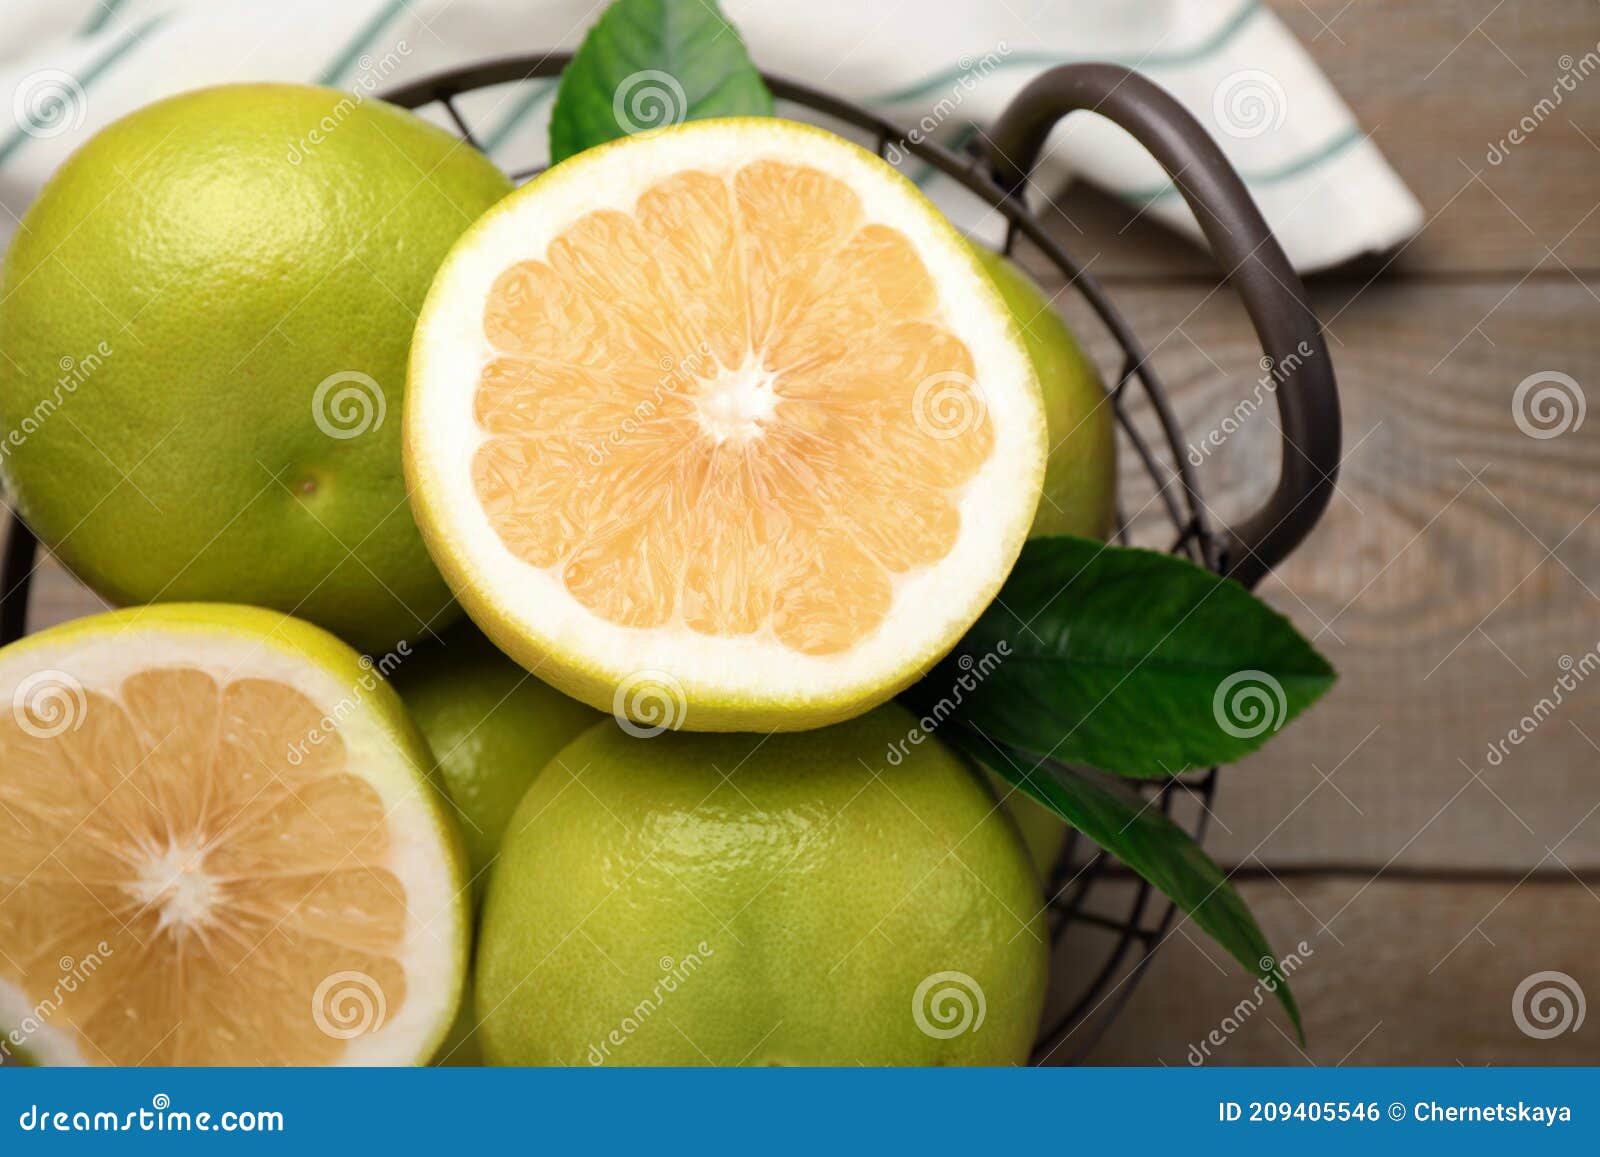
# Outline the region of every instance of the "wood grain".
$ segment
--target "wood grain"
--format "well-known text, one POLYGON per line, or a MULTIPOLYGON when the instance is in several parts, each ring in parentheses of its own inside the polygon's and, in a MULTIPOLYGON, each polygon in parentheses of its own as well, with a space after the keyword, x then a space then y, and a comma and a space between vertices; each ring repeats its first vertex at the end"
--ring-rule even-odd
MULTIPOLYGON (((1563 972, 1591 1004, 1600 994, 1600 970, 1593 947, 1600 935, 1600 899, 1593 885, 1574 881, 1460 881, 1290 875, 1241 881, 1240 888, 1282 958, 1297 954, 1290 981, 1305 1018, 1307 1044, 1302 1050, 1270 995, 1264 1005, 1252 979, 1191 926, 1180 926, 1163 945, 1113 1028, 1089 1054, 1089 1063, 1145 1065, 1513 1065, 1594 1064, 1600 1057, 1589 1007, 1584 1027, 1541 1038, 1524 1033, 1513 1014, 1513 997, 1526 979, 1540 972, 1563 972)), ((1103 934, 1088 931, 1075 944, 1079 971, 1098 962, 1103 934)), ((1553 978, 1530 985, 1523 1020, 1535 1030, 1555 1029, 1558 1019, 1542 1023, 1532 1017, 1532 992, 1568 982, 1553 978)))
MULTIPOLYGON (((1384 278, 1335 280, 1317 292, 1343 394, 1348 450, 1339 495, 1317 534, 1264 589, 1340 666, 1344 679, 1321 707, 1224 779, 1214 849, 1228 863, 1480 866, 1600 865, 1600 825, 1589 811, 1600 798, 1600 691, 1588 685, 1496 768, 1487 765, 1487 748, 1551 691, 1562 655, 1577 659, 1600 642, 1600 518, 1592 518, 1600 418, 1550 441, 1524 437, 1510 418, 1516 384, 1538 370, 1562 370, 1591 389, 1600 379, 1600 300, 1596 284, 1557 267, 1533 236, 1555 243, 1600 189, 1600 154, 1578 135, 1585 114, 1600 108, 1599 75, 1535 131, 1490 180, 1532 227, 1469 189, 1384 278), (1495 269, 1505 276, 1445 277, 1439 271, 1495 269)), ((1466 174, 1457 161, 1531 104, 1563 51, 1579 55, 1600 29, 1591 0, 1546 0, 1537 15, 1489 0, 1307 0, 1276 5, 1383 141, 1396 165, 1435 208, 1466 174)), ((1164 371, 1181 422, 1192 441, 1218 426, 1259 377, 1255 344, 1229 293, 1202 277, 1176 284, 1167 276, 1114 285, 1116 298, 1164 371)), ((1275 471, 1278 436, 1270 407, 1247 418, 1201 469, 1207 499, 1220 520, 1237 517, 1266 497, 1275 471)), ((40 572, 32 621, 37 627, 99 606, 49 563, 40 572)), ((1124 453, 1124 498, 1147 542, 1165 546, 1166 532, 1130 454, 1124 453)), ((1143 236, 1155 264, 1097 263, 1096 272, 1183 268, 1182 243, 1156 229, 1143 236)), ((1600 215, 1556 250, 1574 268, 1590 261, 1600 236, 1600 215)), ((1125 243, 1111 218, 1082 223, 1085 235, 1125 243)), ((1069 309, 1097 352, 1111 361, 1103 333, 1069 309)))
MULTIPOLYGON (((1431 215, 1426 231, 1391 264, 1323 278, 1315 293, 1341 386, 1347 454, 1338 495, 1317 533, 1263 589, 1344 671, 1340 685, 1314 713, 1224 778, 1212 848, 1225 862, 1563 870, 1600 864, 1600 690, 1586 682, 1493 764, 1490 749, 1551 697, 1566 658, 1578 663, 1600 643, 1599 432, 1593 421, 1547 441, 1523 435, 1511 414, 1517 385, 1540 370, 1567 373, 1591 394, 1600 378, 1600 294, 1591 272, 1600 261, 1600 72, 1583 81, 1495 166, 1485 152, 1545 96, 1565 69, 1564 54, 1579 68, 1600 32, 1590 0, 1550 0, 1534 9, 1486 0, 1282 0, 1273 4, 1337 84, 1431 215)), ((1254 339, 1206 258, 1102 195, 1073 189, 1055 229, 1106 280, 1163 371, 1188 439, 1218 428, 1259 377, 1254 339)), ((1246 419, 1200 469, 1208 501, 1221 522, 1237 518, 1265 499, 1276 471, 1279 436, 1270 405, 1246 419)), ((1150 493, 1125 455, 1124 494, 1136 515, 1150 493)), ((1133 520, 1155 544, 1168 532, 1154 506, 1133 520)), ((1104 355, 1110 348, 1080 310, 1073 316, 1104 355)))
MULTIPOLYGON (((1539 278, 1514 287, 1491 284, 1328 286, 1315 294, 1314 306, 1328 319, 1343 404, 1346 454, 1336 498, 1314 535, 1261 589, 1337 664, 1342 680, 1322 704, 1223 779, 1212 850, 1227 863, 1406 865, 1506 868, 1600 864, 1600 672, 1491 766, 1487 750, 1553 691, 1565 656, 1578 663, 1600 643, 1599 420, 1546 440, 1524 435, 1512 412, 1517 384, 1539 370, 1561 370, 1591 388, 1600 381, 1600 304, 1592 287, 1539 278)), ((1153 350, 1181 424, 1195 443, 1219 428, 1256 386, 1259 349, 1232 295, 1188 285, 1118 289, 1118 301, 1153 350)), ((1202 488, 1218 522, 1236 519, 1265 499, 1276 473, 1280 435, 1270 395, 1199 467, 1202 488)), ((1140 541, 1165 546, 1171 530, 1131 455, 1123 454, 1123 495, 1140 541)), ((1109 363, 1111 345, 1077 309, 1068 309, 1093 348, 1109 363)))
MULTIPOLYGON (((1356 114, 1357 119, 1425 208, 1429 224, 1388 269, 1392 276, 1426 273, 1498 273, 1515 281, 1531 270, 1594 272, 1600 263, 1600 56, 1585 63, 1586 54, 1600 52, 1600 23, 1592 0, 1541 0, 1536 5, 1469 0, 1271 0, 1271 6, 1300 39, 1356 114), (1490 154, 1526 116, 1536 118, 1523 143, 1497 150, 1505 159, 1492 164, 1490 154), (1587 72, 1566 92, 1559 80, 1587 72)), ((1107 196, 1076 186, 1057 196, 1059 234, 1099 276, 1113 279, 1213 273, 1207 256, 1107 196)))
MULTIPOLYGON (((1354 0, 1272 0, 1428 210, 1428 227, 1391 262, 1322 278, 1313 301, 1327 324, 1343 400, 1347 454, 1337 499, 1314 537, 1262 588, 1340 667, 1343 679, 1326 701, 1255 757, 1224 772, 1209 849, 1254 875, 1240 886, 1281 953, 1304 940, 1312 950, 1294 978, 1311 1041, 1303 1054, 1269 1006, 1207 1049, 1206 1064, 1488 1064, 1596 1063, 1592 1031, 1535 1039, 1519 1030, 1510 1010, 1517 985, 1537 971, 1562 970, 1600 998, 1594 951, 1600 928, 1600 677, 1583 683, 1495 765, 1487 752, 1553 691, 1564 656, 1579 662, 1600 643, 1600 416, 1554 439, 1527 437, 1513 419, 1513 392, 1531 373, 1561 370, 1594 395, 1600 374, 1600 73, 1589 77, 1496 165, 1485 156, 1556 84, 1565 54, 1581 60, 1600 36, 1594 0, 1354 0)), ((1260 376, 1251 332, 1204 254, 1095 191, 1077 186, 1060 197, 1056 232, 1104 280, 1156 357, 1189 440, 1218 427, 1260 376)), ((1192 927, 1179 925, 1114 1029, 1089 1057, 1099 1063, 1180 1065, 1251 996, 1251 982, 1192 927)), ((1266 497, 1277 465, 1277 431, 1271 406, 1249 415, 1200 468, 1207 500, 1220 522, 1239 517, 1266 497)), ((31 624, 37 628, 101 606, 48 559, 38 571, 31 624)), ((1166 546, 1168 531, 1130 454, 1124 453, 1124 501, 1144 542, 1166 546)), ((1110 343, 1066 296, 1071 316, 1109 368, 1110 343)), ((1094 931, 1068 946, 1079 972, 1098 963, 1094 931)), ((1133 404, 1134 419, 1149 430, 1150 413, 1133 404)))
MULTIPOLYGON (((1517 872, 1536 867, 1600 868, 1600 676, 1586 682, 1495 767, 1486 752, 1553 690, 1563 655, 1577 661, 1600 644, 1599 415, 1555 439, 1530 439, 1514 423, 1511 400, 1518 383, 1539 369, 1558 369, 1591 386, 1600 382, 1600 304, 1586 287, 1540 278, 1514 288, 1491 284, 1331 286, 1317 292, 1315 305, 1329 321, 1345 412, 1347 454, 1337 499, 1314 535, 1262 591, 1312 637, 1343 673, 1333 693, 1256 756, 1226 771, 1210 848, 1228 864, 1495 867, 1517 872)), ((1218 427, 1259 378, 1255 341, 1231 294, 1189 284, 1118 291, 1118 300, 1149 344, 1191 441, 1218 427)), ((1270 399, 1204 460, 1199 476, 1217 521, 1237 518, 1266 497, 1276 468, 1279 438, 1270 399)), ((1172 534, 1131 454, 1123 449, 1123 496, 1140 541, 1165 547, 1172 534)), ((38 627, 99 606, 49 563, 38 574, 33 623, 38 627)), ((1073 305, 1068 311, 1104 364, 1114 363, 1106 337, 1073 305)), ((1147 429, 1149 415, 1134 405, 1135 420, 1147 429)))

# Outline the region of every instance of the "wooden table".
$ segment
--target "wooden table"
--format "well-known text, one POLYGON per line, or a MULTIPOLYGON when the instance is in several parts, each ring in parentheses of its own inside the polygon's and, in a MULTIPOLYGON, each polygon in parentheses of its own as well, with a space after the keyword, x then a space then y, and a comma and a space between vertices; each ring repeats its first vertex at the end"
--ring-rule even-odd
MULTIPOLYGON (((1600 1063, 1600 1008, 1585 1030, 1540 1040, 1521 1033, 1512 1016, 1513 992, 1533 972, 1562 970, 1600 1001, 1600 677, 1581 687, 1496 767, 1485 755, 1557 682, 1563 655, 1577 661, 1600 643, 1600 413, 1557 439, 1530 439, 1512 421, 1512 392, 1529 374, 1552 369, 1571 375, 1600 403, 1600 68, 1497 166, 1485 156, 1587 53, 1600 53, 1600 3, 1588 0, 1273 0, 1427 208, 1426 230, 1391 258, 1316 279, 1312 287, 1337 367, 1347 421, 1341 489, 1316 536, 1262 588, 1339 666, 1343 679, 1324 703, 1256 757, 1224 772, 1210 849, 1230 868, 1280 951, 1305 940, 1310 953, 1293 978, 1311 1038, 1303 1053, 1271 1008, 1244 1017, 1207 1063, 1600 1063)), ((1204 255, 1091 190, 1072 189, 1059 201, 1061 235, 1107 284, 1156 355, 1186 429, 1211 429, 1258 378, 1257 351, 1245 321, 1204 255)), ((1251 982, 1194 928, 1180 925, 1092 1061, 1179 1065, 1250 996, 1251 982)), ((1208 501, 1224 517, 1250 508, 1274 476, 1276 431, 1262 410, 1202 470, 1208 501)), ((93 610, 91 597, 48 563, 36 588, 34 627, 93 610)), ((1083 334, 1112 365, 1107 345, 1087 323, 1083 334)))
MULTIPOLYGON (((1558 438, 1532 439, 1513 421, 1512 394, 1527 376, 1552 369, 1572 376, 1600 409, 1600 9, 1593 0, 1272 0, 1426 208, 1427 228, 1396 255, 1312 280, 1342 389, 1346 453, 1337 498, 1315 535, 1261 591, 1322 647, 1343 675, 1326 701, 1255 757, 1224 772, 1209 849, 1230 867, 1281 953, 1303 939, 1314 952, 1293 980, 1310 1036, 1303 1052, 1270 1009, 1245 1017, 1206 1063, 1519 1064, 1600 1063, 1600 1023, 1542 1040, 1523 1034, 1511 1015, 1516 987, 1534 972, 1561 970, 1600 1002, 1600 670, 1539 720, 1529 739, 1491 764, 1488 749, 1551 694, 1565 667, 1600 647, 1600 412, 1558 438), (1498 165, 1488 151, 1527 115, 1537 126, 1498 165), (1553 109, 1537 110, 1564 73, 1586 73, 1553 109)), ((1186 430, 1212 429, 1255 382, 1259 352, 1231 293, 1217 293, 1209 260, 1101 195, 1073 189, 1060 199, 1061 235, 1107 281, 1160 362, 1186 430)), ((1191 1064, 1191 1049, 1233 1014, 1253 984, 1197 930, 1183 926, 1163 948, 1126 1012, 1089 1059, 1103 1063, 1191 1064)), ((1226 515, 1250 509, 1274 477, 1277 431, 1260 411, 1202 469, 1209 504, 1226 515)))

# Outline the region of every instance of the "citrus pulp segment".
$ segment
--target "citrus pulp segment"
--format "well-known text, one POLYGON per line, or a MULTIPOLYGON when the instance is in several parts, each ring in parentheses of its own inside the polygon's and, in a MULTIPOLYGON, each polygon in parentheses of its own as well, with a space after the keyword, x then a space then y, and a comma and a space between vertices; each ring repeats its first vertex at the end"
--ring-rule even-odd
POLYGON ((392 691, 352 650, 317 628, 272 612, 226 606, 173 604, 95 616, 37 634, 0 652, 0 802, 0 1027, 35 1060, 60 1064, 387 1064, 424 1062, 448 1029, 463 988, 469 934, 463 854, 441 799, 426 777, 427 752, 392 691))
POLYGON ((700 730, 809 728, 850 716, 890 696, 951 646, 997 591, 1029 530, 1044 472, 1045 422, 1036 378, 1006 306, 963 242, 917 190, 876 157, 826 132, 778 120, 736 119, 691 123, 607 145, 564 162, 485 214, 445 260, 419 318, 408 382, 405 457, 414 508, 435 560, 480 628, 542 678, 595 706, 625 715, 631 682, 645 675, 676 703, 671 725, 700 730))

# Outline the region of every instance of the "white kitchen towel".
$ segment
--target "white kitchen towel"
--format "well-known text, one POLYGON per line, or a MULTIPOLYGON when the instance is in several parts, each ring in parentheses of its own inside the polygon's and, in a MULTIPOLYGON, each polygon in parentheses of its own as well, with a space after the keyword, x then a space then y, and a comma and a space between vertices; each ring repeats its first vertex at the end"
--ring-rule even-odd
MULTIPOLYGON (((724 7, 762 68, 847 96, 945 143, 961 144, 990 123, 1028 80, 1053 64, 1106 59, 1138 68, 1171 91, 1208 127, 1239 170, 1297 268, 1309 271, 1393 247, 1422 224, 1421 208, 1298 42, 1260 0, 1069 0, 1016 6, 984 0, 726 0, 724 7)), ((367 97, 438 70, 488 59, 574 48, 605 4, 591 0, 6 0, 0 7, 0 102, 10 95, 9 118, 0 104, 0 233, 6 235, 55 167, 94 131, 135 107, 185 89, 230 81, 297 80, 340 86, 367 97)), ((1033 187, 1052 192, 1069 174, 1114 191, 1155 219, 1197 239, 1196 222, 1159 167, 1128 135, 1102 118, 1079 113, 1055 130, 1033 187)), ((508 168, 527 168, 543 160, 553 82, 528 80, 468 95, 459 105, 480 143, 508 168)), ((992 234, 996 222, 913 162, 905 166, 966 229, 992 234)))

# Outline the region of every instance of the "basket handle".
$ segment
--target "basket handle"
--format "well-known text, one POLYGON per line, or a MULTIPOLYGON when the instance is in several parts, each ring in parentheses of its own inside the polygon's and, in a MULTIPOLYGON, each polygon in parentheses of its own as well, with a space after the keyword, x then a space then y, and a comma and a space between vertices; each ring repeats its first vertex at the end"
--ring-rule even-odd
POLYGON ((1023 188, 1052 130, 1061 118, 1080 109, 1100 114, 1129 132, 1162 166, 1193 211, 1213 251, 1241 299, 1273 370, 1283 438, 1282 462, 1277 486, 1261 509, 1223 532, 1223 572, 1250 587, 1293 550, 1315 524, 1332 496, 1340 458, 1340 407, 1331 361, 1302 284, 1235 170, 1203 126, 1168 92, 1133 70, 1117 65, 1094 63, 1057 66, 1036 77, 1014 98, 995 125, 986 147, 1001 186, 1014 196, 1023 188))

